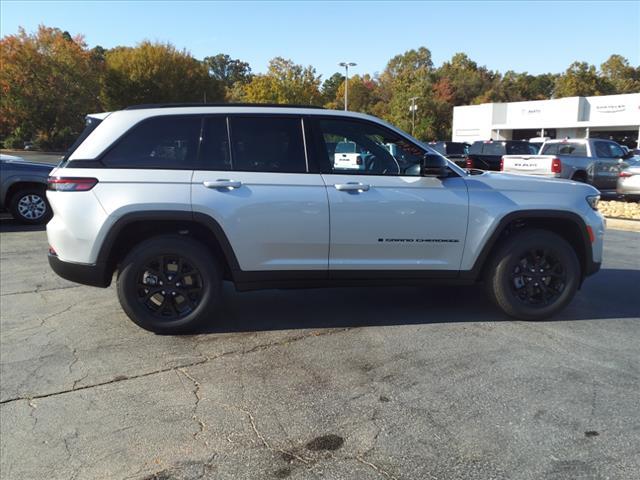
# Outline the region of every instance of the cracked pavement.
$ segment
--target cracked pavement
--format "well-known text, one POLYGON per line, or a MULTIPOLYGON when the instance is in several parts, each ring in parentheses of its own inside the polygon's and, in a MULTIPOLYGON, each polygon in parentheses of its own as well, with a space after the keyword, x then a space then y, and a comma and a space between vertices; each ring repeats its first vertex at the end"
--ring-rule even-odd
POLYGON ((360 288, 237 293, 227 284, 219 320, 197 335, 177 337, 153 335, 138 328, 120 310, 113 287, 105 290, 75 285, 55 276, 46 263, 46 236, 40 229, 20 227, 6 219, 0 222, 0 477, 10 479, 327 479, 627 479, 640 477, 640 298, 640 233, 608 231, 603 271, 588 280, 571 305, 554 321, 533 323, 508 320, 491 306, 476 287, 437 288, 433 287, 360 288))

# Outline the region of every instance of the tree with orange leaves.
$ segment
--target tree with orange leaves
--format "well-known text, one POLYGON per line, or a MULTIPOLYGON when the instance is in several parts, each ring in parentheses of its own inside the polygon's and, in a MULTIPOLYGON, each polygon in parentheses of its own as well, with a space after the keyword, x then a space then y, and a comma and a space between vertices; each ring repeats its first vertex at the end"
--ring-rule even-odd
POLYGON ((82 130, 84 116, 88 113, 99 109, 98 95, 100 87, 101 63, 87 47, 82 36, 73 37, 59 29, 40 26, 36 34, 28 34, 22 29, 15 35, 6 36, 0 40, 0 92, 0 135, 6 144, 12 141, 16 144, 29 140, 36 140, 43 149, 61 149, 69 145, 75 135, 82 130))

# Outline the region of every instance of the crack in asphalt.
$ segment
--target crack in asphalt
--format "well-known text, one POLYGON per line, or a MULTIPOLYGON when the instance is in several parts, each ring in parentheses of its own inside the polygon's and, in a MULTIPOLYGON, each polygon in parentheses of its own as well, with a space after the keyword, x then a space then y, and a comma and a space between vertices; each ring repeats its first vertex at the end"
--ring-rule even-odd
POLYGON ((204 364, 221 358, 238 354, 243 355, 265 350, 276 347, 283 346, 312 337, 317 337, 335 334, 348 331, 352 328, 331 329, 324 331, 313 331, 309 333, 286 338, 278 341, 257 345, 249 349, 240 349, 223 352, 217 355, 213 356, 204 355, 204 358, 191 362, 133 375, 120 375, 106 381, 80 386, 76 388, 70 388, 49 393, 28 396, 14 397, 0 401, 0 405, 7 404, 23 400, 30 401, 36 399, 47 398, 98 387, 141 378, 192 367, 204 364))
POLYGON ((383 469, 383 468, 373 463, 366 460, 361 456, 355 456, 354 459, 363 464, 371 468, 380 474, 391 480, 398 480, 398 477, 397 477, 383 469))
POLYGON ((255 418, 252 413, 248 410, 242 407, 235 405, 226 405, 241 412, 247 416, 250 422, 253 431, 257 438, 259 439, 263 446, 272 452, 276 453, 280 453, 288 458, 294 458, 302 463, 307 464, 311 461, 311 459, 303 457, 291 451, 276 447, 272 447, 262 433, 258 430, 255 418))
POLYGON ((12 292, 0 294, 1 297, 5 297, 10 296, 24 294, 39 293, 53 291, 78 288, 83 288, 83 285, 72 285, 70 286, 58 287, 45 289, 41 289, 37 288, 33 290, 22 291, 12 292))
MULTIPOLYGON (((191 391, 195 398, 195 401, 192 412, 192 418, 198 425, 199 431, 194 432, 193 436, 194 440, 197 440, 198 436, 204 433, 206 429, 207 425, 197 414, 197 410, 200 402, 202 398, 200 395, 200 383, 191 375, 187 372, 185 368, 178 368, 175 370, 177 375, 179 372, 187 378, 193 383, 194 389, 191 391)), ((204 439, 204 443, 208 448, 209 444, 208 441, 204 439)), ((182 384, 182 381, 179 376, 179 378, 182 384)))

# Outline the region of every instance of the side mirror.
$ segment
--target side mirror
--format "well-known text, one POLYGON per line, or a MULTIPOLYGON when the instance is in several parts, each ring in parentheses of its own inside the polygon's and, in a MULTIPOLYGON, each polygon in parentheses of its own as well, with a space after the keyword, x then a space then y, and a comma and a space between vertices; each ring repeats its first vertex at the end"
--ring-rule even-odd
POLYGON ((625 152, 621 158, 624 160, 624 159, 628 159, 634 156, 634 155, 633 151, 629 150, 630 151, 625 152))
POLYGON ((425 154, 422 159, 421 164, 421 176, 430 177, 437 177, 439 178, 448 176, 449 171, 448 168, 448 164, 447 160, 443 157, 439 155, 435 154, 425 154))

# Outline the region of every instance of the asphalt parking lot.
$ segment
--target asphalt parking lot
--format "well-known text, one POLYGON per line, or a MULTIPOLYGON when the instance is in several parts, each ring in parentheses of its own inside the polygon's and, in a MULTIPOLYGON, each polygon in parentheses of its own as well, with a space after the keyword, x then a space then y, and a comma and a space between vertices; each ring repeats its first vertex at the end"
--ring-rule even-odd
POLYGON ((0 477, 8 479, 383 479, 631 479, 640 477, 640 233, 609 230, 602 272, 588 280, 571 305, 554 321, 534 323, 508 320, 487 302, 477 288, 364 288, 236 293, 227 285, 219 322, 200 334, 180 337, 156 336, 134 326, 120 310, 113 287, 104 290, 74 285, 55 276, 46 263, 46 237, 42 229, 24 228, 5 218, 0 221, 0 385, 0 477))

